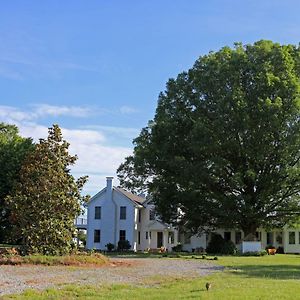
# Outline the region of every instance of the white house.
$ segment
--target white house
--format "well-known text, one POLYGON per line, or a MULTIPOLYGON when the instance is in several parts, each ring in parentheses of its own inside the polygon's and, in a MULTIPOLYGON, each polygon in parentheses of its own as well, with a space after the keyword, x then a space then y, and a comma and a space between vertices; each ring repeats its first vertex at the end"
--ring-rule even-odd
POLYGON ((143 197, 136 195, 117 187, 113 187, 113 177, 107 177, 107 186, 91 198, 88 204, 87 227, 87 249, 94 249, 105 250, 108 243, 112 243, 117 247, 119 240, 128 240, 132 250, 136 251, 140 250, 153 249, 164 247, 169 250, 177 244, 177 230, 171 226, 160 221, 155 215, 153 205, 143 197))
MULTIPOLYGON (((256 239, 261 245, 261 249, 265 249, 269 245, 273 246, 276 248, 282 247, 285 253, 300 253, 300 228, 290 228, 286 226, 282 229, 275 229, 271 231, 267 231, 260 227, 256 233, 256 239)), ((206 249, 207 245, 210 240, 213 233, 205 233, 198 235, 190 235, 186 234, 179 234, 178 240, 182 245, 183 250, 192 252, 200 248, 206 249)), ((219 234, 226 240, 231 240, 236 246, 238 250, 242 250, 242 242, 244 238, 244 234, 242 230, 238 230, 218 229, 213 232, 219 234)))
MULTIPOLYGON (((181 233, 173 227, 168 224, 161 222, 154 213, 154 205, 143 197, 136 195, 117 187, 113 187, 113 177, 107 177, 107 186, 91 198, 88 204, 87 231, 87 249, 93 249, 106 250, 106 244, 111 243, 117 246, 119 240, 129 240, 132 250, 136 251, 150 249, 156 249, 164 247, 170 251, 172 247, 180 243, 184 251, 196 251, 200 249, 206 249, 213 233, 206 234, 192 235, 186 233, 181 233)), ((269 245, 276 247, 283 247, 285 253, 300 253, 300 228, 288 228, 287 226, 282 229, 273 230, 268 232, 263 229, 258 229, 256 235, 257 239, 261 244, 262 249, 269 245)), ((240 249, 244 236, 243 232, 239 230, 218 229, 214 232, 219 234, 226 240, 230 240, 240 249)))

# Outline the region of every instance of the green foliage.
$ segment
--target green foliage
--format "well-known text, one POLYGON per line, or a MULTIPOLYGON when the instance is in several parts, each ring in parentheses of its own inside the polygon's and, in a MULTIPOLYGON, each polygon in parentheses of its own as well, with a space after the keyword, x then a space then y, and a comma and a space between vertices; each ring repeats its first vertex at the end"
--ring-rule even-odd
POLYGON ((106 244, 105 246, 110 253, 115 247, 115 245, 111 243, 106 244))
POLYGON ((217 234, 213 234, 211 239, 206 249, 206 252, 210 254, 219 254, 232 255, 236 253, 236 248, 233 242, 225 240, 221 235, 217 234))
POLYGON ((49 134, 47 140, 41 139, 36 146, 34 151, 28 155, 22 167, 20 174, 20 180, 16 186, 14 193, 6 200, 12 212, 11 219, 16 225, 16 234, 22 239, 22 243, 25 253, 58 254, 68 253, 72 249, 73 245, 72 238, 75 232, 74 221, 81 211, 81 206, 87 199, 87 197, 81 197, 80 192, 88 177, 81 177, 76 181, 70 173, 69 167, 74 164, 77 158, 76 156, 71 156, 68 152, 69 144, 63 140, 60 128, 56 125, 49 129, 49 134))
POLYGON ((83 230, 79 230, 77 234, 77 239, 78 237, 79 241, 83 243, 83 246, 86 246, 87 235, 83 230))
POLYGON ((129 250, 131 247, 130 242, 127 240, 122 240, 121 242, 121 239, 118 243, 118 247, 117 250, 120 251, 129 250))
POLYGON ((299 200, 300 186, 300 75, 300 48, 292 45, 281 45, 268 41, 260 41, 250 45, 236 44, 234 49, 227 47, 199 58, 191 69, 178 75, 177 79, 170 79, 167 84, 166 91, 159 96, 155 117, 134 141, 135 146, 133 156, 128 157, 118 170, 121 185, 135 191, 146 187, 151 195, 159 213, 164 221, 176 223, 178 219, 196 233, 208 227, 241 228, 246 235, 255 234, 257 227, 279 227, 298 218, 300 210, 299 200))
POLYGON ((9 220, 10 212, 6 203, 5 202, 5 198, 12 192, 13 188, 19 180, 20 169, 26 155, 33 150, 34 146, 31 139, 19 137, 18 129, 15 125, 11 125, 0 123, 0 243, 7 242, 16 242, 16 239, 12 235, 12 225, 9 220))
POLYGON ((177 244, 177 245, 172 247, 172 251, 177 252, 181 252, 182 250, 182 245, 181 244, 177 244))
POLYGON ((260 256, 264 256, 268 254, 266 250, 261 250, 263 251, 251 251, 238 254, 241 256, 254 256, 258 257, 260 256))

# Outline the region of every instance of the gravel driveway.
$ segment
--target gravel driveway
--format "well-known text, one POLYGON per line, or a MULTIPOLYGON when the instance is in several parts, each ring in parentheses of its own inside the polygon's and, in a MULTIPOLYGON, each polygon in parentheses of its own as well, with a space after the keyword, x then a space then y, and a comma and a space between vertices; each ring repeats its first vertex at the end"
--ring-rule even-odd
POLYGON ((93 285, 94 284, 109 283, 118 283, 145 284, 146 280, 154 276, 167 276, 188 278, 203 276, 215 271, 222 270, 222 267, 214 265, 210 262, 203 260, 173 259, 147 258, 112 258, 109 265, 95 268, 87 267, 82 268, 74 267, 25 265, 19 266, 0 266, 0 296, 6 294, 15 293, 19 293, 29 288, 40 289, 44 289, 52 286, 70 283, 93 285))

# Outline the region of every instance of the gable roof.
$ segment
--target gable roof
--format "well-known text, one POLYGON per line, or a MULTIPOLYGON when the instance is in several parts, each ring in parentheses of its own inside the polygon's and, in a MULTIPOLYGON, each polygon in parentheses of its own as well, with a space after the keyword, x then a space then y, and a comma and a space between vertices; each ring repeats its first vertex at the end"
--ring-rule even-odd
POLYGON ((116 190, 131 200, 137 204, 142 205, 146 200, 146 199, 140 196, 134 194, 123 189, 118 187, 114 187, 115 191, 116 190))
MULTIPOLYGON (((121 188, 117 187, 114 186, 113 189, 114 190, 120 193, 133 203, 133 204, 141 207, 146 200, 146 199, 140 196, 136 195, 121 188)), ((90 199, 87 204, 89 205, 92 202, 96 199, 102 194, 106 191, 106 187, 105 187, 95 195, 92 197, 90 199)))

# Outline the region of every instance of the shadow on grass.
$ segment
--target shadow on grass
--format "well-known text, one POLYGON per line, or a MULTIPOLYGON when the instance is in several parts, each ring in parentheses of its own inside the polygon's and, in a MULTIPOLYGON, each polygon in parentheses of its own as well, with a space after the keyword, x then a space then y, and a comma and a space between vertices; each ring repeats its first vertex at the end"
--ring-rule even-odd
POLYGON ((229 266, 229 271, 233 274, 235 274, 241 276, 261 278, 280 279, 280 280, 285 279, 300 279, 300 264, 298 265, 285 265, 281 264, 279 265, 241 265, 236 268, 230 268, 229 266))

